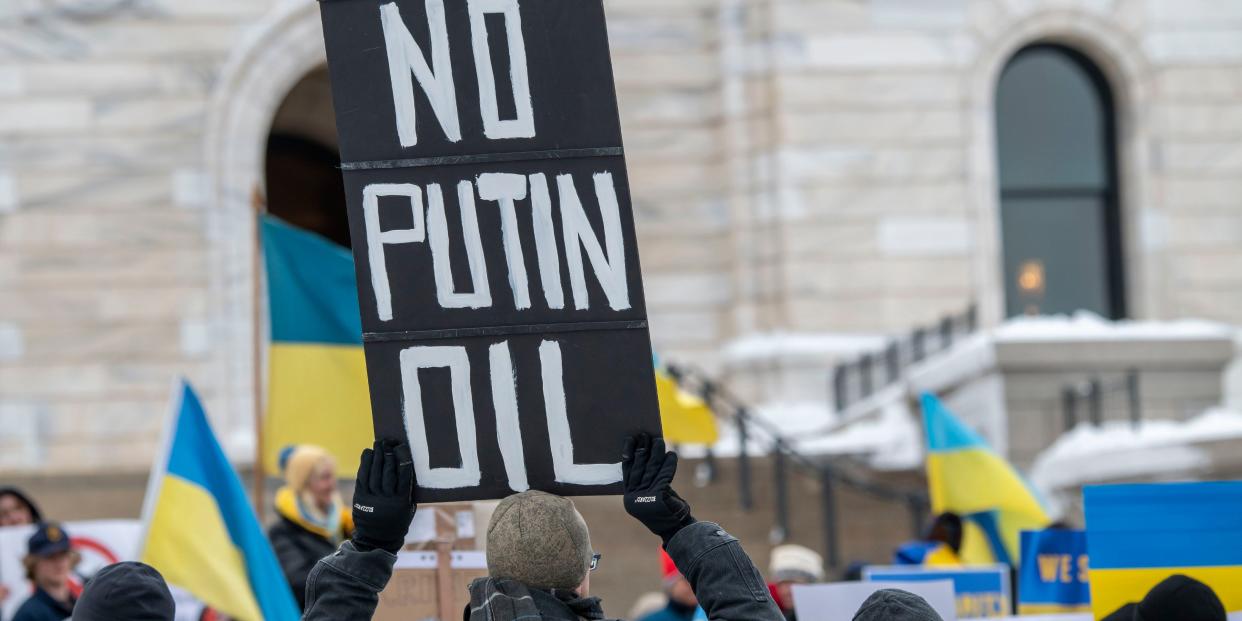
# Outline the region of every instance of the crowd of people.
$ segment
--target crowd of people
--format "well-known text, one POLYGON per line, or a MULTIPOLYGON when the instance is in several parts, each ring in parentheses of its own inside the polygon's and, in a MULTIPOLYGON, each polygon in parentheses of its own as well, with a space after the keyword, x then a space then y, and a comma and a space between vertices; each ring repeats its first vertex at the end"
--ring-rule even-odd
MULTIPOLYGON (((337 489, 336 463, 328 453, 312 445, 291 448, 281 458, 287 484, 276 493, 277 520, 268 530, 271 543, 306 621, 371 619, 392 572, 416 511, 414 462, 406 445, 379 442, 362 454, 351 507, 344 503, 337 489)), ((790 544, 773 550, 766 583, 738 540, 717 524, 695 518, 688 503, 671 487, 679 459, 660 440, 641 436, 628 440, 622 452, 624 509, 661 541, 663 594, 640 603, 630 615, 638 621, 794 621, 793 585, 824 582, 823 558, 810 549, 790 544)), ((486 530, 487 575, 469 584, 470 603, 462 613, 464 621, 579 620, 606 619, 600 598, 590 596, 591 573, 599 560, 592 547, 589 527, 570 499, 534 490, 512 495, 499 503, 486 530)), ((156 569, 138 562, 118 562, 99 571, 79 590, 70 579, 78 558, 62 525, 44 519, 36 504, 18 489, 0 487, 0 526, 34 525, 23 564, 32 588, 11 621, 172 621, 176 609, 170 589, 156 569)), ((1226 621, 1225 608, 1209 587, 1186 576, 1172 576, 1143 598, 1111 614, 1106 621, 1226 621)), ((940 615, 919 595, 887 588, 874 593, 853 616, 856 621, 940 621, 940 615)), ((897 559, 922 563, 929 555, 952 554, 961 539, 951 516, 939 516, 924 540, 898 549, 897 559)), ((0 590, 0 600, 18 595, 0 590)))

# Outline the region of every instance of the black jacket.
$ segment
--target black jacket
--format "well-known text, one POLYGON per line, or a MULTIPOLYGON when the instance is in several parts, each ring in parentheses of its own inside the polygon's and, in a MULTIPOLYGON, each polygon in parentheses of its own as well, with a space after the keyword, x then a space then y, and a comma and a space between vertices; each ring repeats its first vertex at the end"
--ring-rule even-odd
POLYGON ((32 596, 20 606, 14 616, 12 621, 61 621, 68 618, 72 615, 73 604, 72 602, 67 606, 63 603, 56 600, 41 588, 36 588, 32 596))
POLYGON ((320 559, 333 553, 336 548, 330 540, 319 534, 310 531, 281 515, 280 520, 270 527, 268 536, 274 551, 300 608, 304 610, 306 603, 306 587, 307 579, 312 570, 320 559))
MULTIPOLYGON (((784 621, 783 617, 757 570, 736 539, 715 524, 708 522, 699 522, 684 528, 670 540, 666 550, 691 586, 711 621, 784 621)), ((307 607, 302 621, 330 621, 370 619, 378 603, 378 595, 391 577, 396 556, 382 550, 359 551, 347 540, 335 553, 322 559, 312 572, 307 584, 307 607)), ((583 600, 570 602, 556 593, 541 593, 536 605, 541 619, 603 618, 597 602, 583 600), (578 607, 589 605, 589 617, 578 607)), ((491 621, 507 621, 495 609, 491 621)))

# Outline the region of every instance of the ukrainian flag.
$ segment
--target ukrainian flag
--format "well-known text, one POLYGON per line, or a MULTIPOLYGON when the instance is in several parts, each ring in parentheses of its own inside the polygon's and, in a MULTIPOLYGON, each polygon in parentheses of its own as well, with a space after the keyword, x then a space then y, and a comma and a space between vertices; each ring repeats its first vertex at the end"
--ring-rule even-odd
POLYGON ((1205 583, 1214 590, 1230 613, 1242 612, 1242 482, 1207 482, 1199 483, 1141 484, 1090 486, 1084 489, 1084 498, 1092 607, 1096 618, 1102 618, 1128 603, 1140 601, 1152 587, 1171 575, 1183 574, 1205 583))
POLYGON ((164 447, 151 474, 144 510, 145 529, 140 560, 158 569, 168 582, 186 590, 212 608, 240 621, 294 621, 301 615, 276 558, 252 510, 239 479, 216 440, 201 403, 189 385, 183 381, 178 384, 171 420, 165 432, 164 447))
MULTIPOLYGON (((271 344, 269 351, 269 376, 267 409, 263 430, 263 456, 265 472, 279 473, 279 454, 284 447, 297 444, 313 444, 325 448, 343 466, 355 464, 361 451, 374 443, 354 264, 350 251, 312 233, 301 230, 267 214, 261 218, 262 236, 269 296, 271 344)), ((337 469, 343 475, 353 472, 348 466, 337 469)))
POLYGON ((664 439, 672 444, 689 444, 712 445, 718 440, 719 435, 715 416, 707 403, 697 396, 683 390, 674 378, 661 366, 657 362, 656 371, 656 385, 664 439))
POLYGON ((1018 558, 1020 531, 1044 529, 1050 522, 1041 501, 1009 463, 991 450, 983 439, 959 420, 932 394, 923 394, 922 405, 928 446, 927 475, 933 513, 954 512, 962 517, 965 532, 960 557, 965 564, 1004 563, 1014 565, 1018 558))

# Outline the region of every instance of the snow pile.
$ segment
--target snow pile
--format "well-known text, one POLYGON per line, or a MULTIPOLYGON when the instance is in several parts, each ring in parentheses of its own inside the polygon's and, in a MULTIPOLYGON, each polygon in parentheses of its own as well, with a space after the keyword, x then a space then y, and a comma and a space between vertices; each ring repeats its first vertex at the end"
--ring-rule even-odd
POLYGON ((994 338, 1001 342, 1010 342, 1124 340, 1177 340, 1234 339, 1235 330, 1232 326, 1204 320, 1188 319, 1172 321, 1111 321, 1096 314, 1080 310, 1071 316, 1064 315, 1014 318, 1007 321, 993 331, 994 338))
POLYGON ((918 468, 923 464, 923 438, 919 425, 903 401, 894 401, 882 409, 876 417, 855 422, 829 434, 801 439, 795 444, 800 453, 811 455, 850 455, 864 458, 871 467, 880 470, 902 470, 918 468))
POLYGON ((1057 490, 1094 482, 1168 475, 1184 475, 1210 466, 1211 456, 1200 444, 1242 439, 1242 413, 1223 409, 1212 409, 1189 421, 1148 421, 1136 428, 1127 422, 1113 421, 1098 427, 1085 424, 1064 435, 1038 457, 1031 471, 1031 481, 1043 490, 1057 490))
POLYGON ((968 380, 986 376, 994 371, 996 366, 996 351, 991 338, 987 334, 981 333, 969 336, 946 351, 939 352, 912 366, 907 371, 907 383, 911 394, 926 392, 939 392, 962 384, 968 380))
MULTIPOLYGON (((821 402, 766 403, 751 411, 752 416, 767 423, 766 427, 775 428, 794 450, 806 456, 853 456, 867 460, 874 468, 885 470, 898 470, 918 467, 922 462, 922 435, 916 420, 901 401, 882 408, 877 416, 838 426, 835 417, 821 402)), ((737 424, 721 421, 720 438, 711 449, 716 456, 727 458, 738 456, 742 449, 737 424)), ((772 438, 760 425, 748 425, 746 451, 752 457, 771 453, 772 438)), ((678 450, 687 457, 703 457, 706 447, 686 446, 678 450)))
POLYGON ((772 332, 768 333, 756 333, 734 340, 723 348, 722 357, 726 362, 741 363, 764 361, 789 361, 831 359, 855 356, 864 352, 882 350, 888 342, 886 336, 866 334, 802 333, 772 332))
MULTIPOLYGON (((746 454, 755 456, 769 454, 773 440, 764 427, 776 428, 783 438, 790 441, 798 437, 823 435, 832 427, 835 417, 822 402, 777 402, 762 405, 750 410, 749 415, 767 425, 747 424, 746 454)), ((738 425, 731 420, 718 420, 719 439, 711 448, 715 455, 721 457, 736 457, 741 451, 738 425)), ((702 457, 706 452, 703 446, 679 446, 679 451, 688 457, 702 457)))

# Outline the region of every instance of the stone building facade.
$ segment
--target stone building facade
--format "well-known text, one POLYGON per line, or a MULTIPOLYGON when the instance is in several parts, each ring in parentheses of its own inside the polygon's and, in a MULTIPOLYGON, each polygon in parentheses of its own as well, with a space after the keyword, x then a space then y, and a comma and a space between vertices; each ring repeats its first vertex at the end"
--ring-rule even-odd
MULTIPOLYGON (((1031 44, 1054 43, 1075 51, 1095 67, 1111 90, 1115 140, 1118 263, 1127 317, 1151 319, 1191 316, 1237 323, 1242 317, 1242 3, 1200 0, 606 0, 653 336, 661 354, 721 371, 727 343, 758 334, 874 335, 896 332, 977 303, 983 325, 997 324, 1007 313, 996 139, 996 92, 999 76, 1016 53, 1031 44)), ((326 143, 333 139, 327 107, 283 105, 325 62, 317 6, 313 0, 10 0, 0 4, 0 471, 143 470, 149 463, 174 375, 184 374, 202 390, 230 451, 245 461, 251 452, 255 318, 254 194, 265 190, 264 157, 273 124, 284 123, 326 143)))

